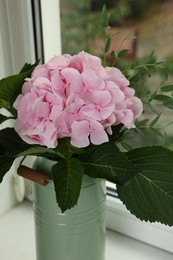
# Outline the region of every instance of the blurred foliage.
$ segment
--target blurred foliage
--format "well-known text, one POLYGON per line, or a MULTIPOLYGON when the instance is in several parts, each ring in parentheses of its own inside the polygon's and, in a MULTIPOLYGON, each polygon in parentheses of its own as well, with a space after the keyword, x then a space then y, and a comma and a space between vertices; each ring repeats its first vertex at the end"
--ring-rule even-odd
MULTIPOLYGON (((100 11, 101 7, 101 4, 96 7, 100 10, 96 12, 92 1, 73 0, 75 8, 74 10, 62 10, 61 14, 62 28, 62 41, 63 53, 75 54, 82 50, 95 54, 94 46, 95 40, 101 37, 105 40, 105 45, 101 46, 102 52, 101 58, 102 58, 105 65, 118 67, 130 81, 130 86, 134 88, 137 96, 141 99, 144 105, 144 116, 140 120, 136 122, 136 128, 130 131, 126 130, 124 131, 122 140, 120 140, 120 145, 127 149, 131 149, 131 146, 136 147, 158 144, 171 147, 173 140, 171 131, 172 125, 172 121, 166 119, 171 116, 173 105, 173 97, 172 95, 173 85, 170 81, 173 74, 173 58, 169 58, 163 61, 158 60, 153 51, 144 57, 140 58, 135 58, 127 62, 125 58, 128 50, 122 48, 118 51, 112 51, 110 54, 110 48, 112 37, 118 37, 118 33, 111 35, 110 30, 111 25, 120 24, 128 17, 133 16, 136 11, 139 14, 147 8, 149 4, 156 2, 154 1, 122 0, 112 1, 110 7, 109 1, 100 1, 102 4, 106 2, 107 6, 100 11), (111 57, 111 60, 107 60, 108 53, 111 57)), ((135 36, 128 35, 122 40, 125 41, 133 40, 135 36)), ((124 46, 120 42, 120 46, 124 46)), ((165 0, 159 0, 163 2, 165 0)))
POLYGON ((92 0, 85 1, 77 0, 73 0, 72 3, 73 3, 72 8, 68 9, 69 8, 63 8, 63 3, 61 9, 61 24, 62 46, 62 53, 69 53, 73 54, 77 53, 82 50, 92 52, 92 42, 94 42, 96 38, 100 37, 100 25, 102 17, 101 9, 104 3, 107 3, 107 7, 111 7, 111 16, 109 20, 109 25, 117 25, 121 24, 125 17, 130 15, 131 11, 127 0, 111 1, 90 1, 92 0), (96 9, 96 2, 99 2, 96 9), (113 7, 116 6, 116 8, 113 7))
MULTIPOLYGON (((115 51, 111 51, 112 61, 112 65, 109 62, 108 66, 115 66, 120 69, 130 82, 130 86, 135 89, 136 94, 142 101, 144 108, 143 117, 136 121, 136 128, 130 130, 124 129, 122 136, 119 140, 119 145, 128 150, 137 147, 159 144, 165 146, 171 146, 172 135, 172 131, 170 133, 170 126, 172 130, 173 122, 172 118, 173 100, 173 89, 172 76, 173 59, 163 60, 158 60, 153 50, 152 52, 141 58, 136 57, 132 60, 128 62, 124 59, 127 50, 122 49, 117 52, 115 51)), ((102 19, 101 26, 104 32, 105 45, 102 49, 103 53, 103 63, 107 64, 106 56, 111 45, 112 37, 109 32, 110 28, 109 23, 110 13, 103 7, 102 14, 102 19)), ((124 37, 123 41, 130 40, 134 38, 131 34, 124 37)), ((117 33, 114 37, 118 35, 117 33)))
POLYGON ((94 42, 96 38, 100 37, 99 27, 102 17, 102 13, 101 11, 104 4, 107 10, 110 10, 109 25, 112 26, 116 26, 120 27, 126 25, 133 24, 133 20, 139 18, 144 12, 144 14, 151 4, 155 2, 161 2, 165 0, 162 0, 127 0, 68 0, 66 4, 64 6, 64 1, 60 0, 61 8, 61 23, 62 45, 62 53, 68 53, 75 54, 82 50, 92 52, 92 42, 94 42), (69 1, 69 8, 68 5, 68 1, 69 1))

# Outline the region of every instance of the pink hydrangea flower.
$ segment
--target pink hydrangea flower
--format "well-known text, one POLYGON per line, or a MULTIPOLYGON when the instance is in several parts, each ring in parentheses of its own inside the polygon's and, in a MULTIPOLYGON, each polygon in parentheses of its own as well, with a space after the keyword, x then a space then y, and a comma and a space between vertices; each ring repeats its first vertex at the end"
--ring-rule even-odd
POLYGON ((37 66, 32 73, 31 78, 27 78, 22 88, 22 92, 17 98, 13 106, 17 111, 18 116, 15 125, 15 129, 24 141, 31 144, 38 144, 51 148, 55 148, 58 144, 58 138, 69 137, 73 146, 80 147, 86 147, 91 143, 98 145, 109 141, 108 134, 112 133, 111 127, 115 125, 122 124, 127 128, 135 127, 134 123, 135 119, 141 115, 143 107, 141 101, 135 95, 135 90, 129 87, 129 82, 119 69, 107 67, 105 69, 101 64, 101 59, 86 52, 81 52, 75 56, 67 55, 59 55, 54 57, 45 64, 37 66))

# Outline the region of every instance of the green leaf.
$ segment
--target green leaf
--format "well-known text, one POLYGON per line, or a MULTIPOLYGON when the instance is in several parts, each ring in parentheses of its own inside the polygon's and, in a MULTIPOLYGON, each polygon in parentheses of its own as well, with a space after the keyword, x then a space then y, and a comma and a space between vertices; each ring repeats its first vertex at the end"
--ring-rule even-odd
POLYGON ((136 36, 135 36, 131 34, 127 34, 129 35, 125 36, 124 40, 131 40, 136 39, 136 36))
POLYGON ((117 58, 118 53, 114 50, 112 52, 111 50, 110 56, 114 58, 117 58))
POLYGON ((102 9, 102 14, 101 18, 102 16, 102 20, 101 24, 103 28, 107 28, 109 26, 109 22, 110 16, 111 15, 107 10, 105 4, 102 9))
POLYGON ((11 119, 11 117, 7 117, 1 114, 0 115, 0 124, 6 121, 7 120, 11 119))
POLYGON ((31 69, 29 70, 16 75, 10 76, 7 77, 1 80, 0 81, 0 108, 3 108, 10 112, 11 114, 16 115, 16 112, 14 108, 13 109, 13 104, 17 97, 21 92, 22 87, 24 83, 24 81, 28 76, 29 78, 31 74, 35 65, 31 65, 31 69))
POLYGON ((1 156, 0 159, 0 182, 2 182, 4 176, 10 169, 12 165, 15 158, 9 158, 5 156, 1 156))
POLYGON ((147 124, 149 120, 150 119, 142 119, 144 120, 136 121, 135 123, 136 127, 141 127, 147 124))
POLYGON ((30 155, 37 156, 43 156, 47 158, 56 160, 60 157, 64 157, 62 155, 53 149, 42 146, 36 145, 31 145, 24 142, 13 128, 5 128, 0 131, 0 143, 3 148, 5 152, 5 155, 9 157, 17 157, 30 155))
POLYGON ((48 158, 48 159, 57 160, 62 157, 58 152, 53 149, 41 146, 30 145, 30 148, 27 149, 22 152, 19 153, 18 152, 17 157, 24 156, 40 156, 48 158))
POLYGON ((69 158, 71 157, 73 153, 71 149, 68 147, 72 146, 70 144, 70 139, 68 138, 61 138, 63 139, 59 139, 58 144, 58 145, 55 149, 57 153, 61 155, 61 157, 65 158, 69 158))
POLYGON ((29 149, 31 146, 23 141, 19 136, 14 129, 15 128, 6 128, 1 130, 0 131, 0 144, 4 147, 5 153, 6 155, 10 157, 14 157, 19 154, 29 149))
POLYGON ((162 138, 164 137, 164 136, 161 131, 162 130, 154 127, 150 127, 151 132, 153 132, 153 134, 158 136, 162 138))
POLYGON ((158 136, 163 138, 164 136, 161 131, 161 129, 158 129, 154 127, 150 127, 151 132, 154 132, 152 133, 158 136))
POLYGON ((77 203, 79 197, 81 186, 84 169, 79 160, 73 158, 69 160, 62 159, 56 164, 52 167, 52 173, 55 189, 57 202, 62 211, 63 212, 75 206, 77 203))
POLYGON ((161 91, 166 92, 173 91, 173 84, 169 84, 161 87, 161 91))
POLYGON ((37 60, 39 61, 35 61, 37 62, 33 64, 25 63, 20 72, 20 74, 28 71, 32 70, 39 64, 40 60, 37 60))
POLYGON ((161 113, 159 113, 154 119, 151 123, 150 126, 154 126, 159 120, 161 116, 161 113))
POLYGON ((139 148, 126 153, 127 158, 137 167, 141 169, 141 172, 132 177, 131 179, 122 186, 118 185, 117 188, 119 197, 126 206, 128 210, 138 218, 142 220, 153 222, 157 221, 169 225, 173 225, 173 159, 173 152, 165 148, 161 147, 146 147, 144 148, 139 148))
POLYGON ((159 113, 157 109, 156 109, 154 105, 153 107, 153 105, 149 103, 148 106, 151 111, 155 114, 158 115, 159 113))
POLYGON ((173 109, 173 98, 169 97, 163 101, 163 105, 168 108, 171 109, 173 109))
POLYGON ((104 47, 104 51, 106 54, 109 50, 111 45, 111 38, 108 36, 106 40, 105 49, 104 47))
POLYGON ((155 51, 151 51, 151 53, 150 53, 145 57, 144 62, 144 63, 151 64, 155 61, 154 52, 155 51))
POLYGON ((130 178, 139 172, 139 171, 126 157, 123 153, 119 151, 115 144, 112 142, 108 142, 110 143, 105 143, 101 145, 91 147, 81 154, 79 158, 81 162, 82 162, 84 167, 85 173, 86 174, 92 177, 105 179, 114 183, 122 184, 129 180, 130 178))
POLYGON ((132 149, 132 146, 131 145, 124 141, 122 141, 121 144, 124 149, 127 150, 127 151, 132 149))
POLYGON ((156 95, 155 95, 154 99, 157 100, 162 100, 160 101, 168 100, 170 97, 166 95, 158 94, 156 95))
POLYGON ((156 95, 155 98, 156 100, 160 100, 163 101, 163 105, 168 108, 173 109, 173 98, 169 96, 165 95, 156 95))
POLYGON ((130 49, 124 49, 120 51, 117 56, 119 58, 125 57, 127 54, 129 50, 130 49))

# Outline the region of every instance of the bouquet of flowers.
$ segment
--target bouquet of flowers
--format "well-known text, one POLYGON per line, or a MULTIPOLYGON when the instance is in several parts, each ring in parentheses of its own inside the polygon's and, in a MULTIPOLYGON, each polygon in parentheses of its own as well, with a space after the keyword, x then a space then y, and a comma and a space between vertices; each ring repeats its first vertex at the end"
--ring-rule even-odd
POLYGON ((55 186, 57 202, 63 211, 74 206, 77 202, 80 191, 83 173, 95 178, 102 178, 117 184, 118 195, 123 202, 131 212, 141 219, 153 221, 159 221, 166 224, 172 225, 173 205, 172 187, 173 183, 173 152, 165 148, 158 146, 137 148, 129 151, 121 151, 117 144, 125 131, 135 127, 135 120, 141 116, 143 109, 143 105, 140 99, 135 96, 135 90, 130 87, 130 83, 120 70, 114 67, 102 67, 101 59, 86 52, 81 52, 76 55, 59 55, 54 57, 45 64, 41 65, 32 65, 26 64, 18 75, 10 76, 0 81, 0 106, 12 114, 8 117, 1 114, 1 123, 8 119, 15 119, 14 127, 6 127, 0 131, 1 154, 0 159, 0 177, 2 182, 3 177, 10 168, 17 157, 31 155, 42 156, 57 161, 52 170, 52 176, 55 186))
MULTIPOLYGON (((132 131, 137 126, 148 123, 148 119, 143 119, 145 101, 136 96, 134 87, 146 74, 150 74, 150 68, 155 66, 162 67, 162 62, 156 62, 151 66, 153 59, 153 54, 149 55, 144 64, 133 63, 128 71, 124 72, 115 67, 103 66, 100 58, 83 51, 75 55, 57 55, 43 65, 33 64, 35 65, 25 64, 19 74, 7 77, 0 81, 0 106, 3 110, 0 116, 0 123, 10 119, 14 120, 14 127, 4 127, 0 132, 0 182, 11 167, 16 158, 33 155, 48 158, 56 162, 52 168, 52 179, 54 183, 57 202, 63 212, 77 204, 80 191, 83 174, 96 178, 102 178, 116 184, 119 197, 131 213, 142 220, 153 222, 157 221, 169 225, 173 225, 173 151, 161 146, 152 146, 133 148, 128 151, 120 147, 120 142, 125 139, 126 133, 132 131), (4 109, 8 111, 10 115, 3 114, 4 109)), ((171 96, 160 93, 172 90, 172 84, 167 85, 162 83, 159 92, 147 92, 147 100, 150 107, 152 99, 161 101, 163 105, 172 108, 170 101, 172 100, 171 96)), ((156 124, 159 118, 158 113, 150 125, 156 124)), ((110 40, 108 36, 105 51, 109 50, 110 40)), ((116 55, 121 57, 126 51, 121 52, 116 55)))

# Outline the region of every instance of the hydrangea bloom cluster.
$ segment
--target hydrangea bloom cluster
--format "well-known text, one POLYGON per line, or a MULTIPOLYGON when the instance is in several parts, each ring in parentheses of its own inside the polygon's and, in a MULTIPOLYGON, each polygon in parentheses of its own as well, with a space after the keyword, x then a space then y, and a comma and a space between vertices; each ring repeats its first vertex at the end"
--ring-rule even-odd
POLYGON ((101 59, 86 52, 81 52, 75 56, 67 55, 58 55, 49 60, 46 64, 37 66, 33 72, 31 78, 27 78, 22 89, 22 93, 17 98, 13 106, 17 111, 18 115, 15 125, 15 129, 24 141, 30 144, 37 144, 45 146, 49 148, 55 148, 58 144, 58 138, 69 137, 73 146, 80 147, 85 147, 92 143, 97 145, 109 141, 108 134, 112 134, 111 126, 122 124, 127 128, 131 128, 135 127, 134 120, 141 115, 143 107, 141 100, 134 96, 135 90, 129 87, 129 82, 118 68, 110 67, 103 67, 101 63, 101 59))

